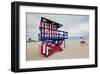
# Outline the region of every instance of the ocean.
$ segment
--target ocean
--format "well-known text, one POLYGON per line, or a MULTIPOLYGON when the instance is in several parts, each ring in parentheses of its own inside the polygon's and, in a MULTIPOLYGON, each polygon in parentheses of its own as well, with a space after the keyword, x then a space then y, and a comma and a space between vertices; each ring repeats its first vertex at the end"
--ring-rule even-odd
MULTIPOLYGON (((64 40, 69 43, 69 42, 73 42, 71 43, 75 42, 79 42, 80 44, 81 38, 80 40, 80 36, 77 36, 73 37, 68 37, 68 39, 64 40)), ((84 37, 84 40, 87 42, 89 42, 89 36, 85 36, 87 37, 84 37)))

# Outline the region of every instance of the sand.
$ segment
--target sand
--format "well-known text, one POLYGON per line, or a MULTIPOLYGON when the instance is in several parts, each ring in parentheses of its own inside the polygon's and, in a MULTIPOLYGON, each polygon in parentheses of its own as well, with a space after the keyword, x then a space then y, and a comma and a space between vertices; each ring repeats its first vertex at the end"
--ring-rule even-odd
POLYGON ((68 59, 83 58, 88 58, 89 56, 89 45, 80 45, 80 43, 78 42, 70 42, 72 43, 68 42, 70 43, 66 43, 66 47, 65 49, 64 47, 62 52, 56 52, 50 56, 48 57, 46 57, 42 55, 41 56, 40 49, 41 42, 27 42, 26 58, 27 61, 36 60, 42 60, 57 59, 68 59))

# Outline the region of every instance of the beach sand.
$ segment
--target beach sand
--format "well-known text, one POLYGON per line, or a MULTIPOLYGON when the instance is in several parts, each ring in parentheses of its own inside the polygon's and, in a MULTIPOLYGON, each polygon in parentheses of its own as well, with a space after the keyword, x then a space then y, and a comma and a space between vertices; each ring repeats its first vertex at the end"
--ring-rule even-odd
POLYGON ((42 55, 41 56, 40 49, 41 42, 27 42, 26 58, 27 61, 36 60, 42 60, 57 59, 68 59, 83 58, 89 58, 89 45, 83 45, 85 46, 81 45, 81 47, 79 42, 72 42, 66 43, 66 48, 63 48, 63 51, 59 52, 60 51, 56 52, 50 56, 48 57, 46 57, 42 55))

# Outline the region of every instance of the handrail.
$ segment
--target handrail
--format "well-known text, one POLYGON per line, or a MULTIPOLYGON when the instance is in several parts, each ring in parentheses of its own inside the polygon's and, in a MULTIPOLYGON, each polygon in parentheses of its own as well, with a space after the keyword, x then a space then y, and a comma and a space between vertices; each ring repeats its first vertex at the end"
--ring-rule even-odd
POLYGON ((50 40, 62 39, 60 40, 68 39, 68 34, 58 34, 56 35, 54 34, 50 36, 51 35, 47 35, 50 33, 44 33, 46 34, 41 34, 43 35, 39 34, 39 39, 41 40, 45 40, 52 39, 50 40))
POLYGON ((50 39, 50 40, 56 40, 56 39, 59 39, 60 40, 68 39, 68 32, 62 31, 61 30, 55 30, 56 29, 44 28, 44 27, 40 27, 40 34, 39 34, 39 40, 47 40, 50 39), (53 31, 51 33, 50 32, 48 33, 48 32, 44 31, 46 29, 53 31), (55 35, 54 31, 57 32, 55 35), (43 30, 43 31, 42 30, 43 30))

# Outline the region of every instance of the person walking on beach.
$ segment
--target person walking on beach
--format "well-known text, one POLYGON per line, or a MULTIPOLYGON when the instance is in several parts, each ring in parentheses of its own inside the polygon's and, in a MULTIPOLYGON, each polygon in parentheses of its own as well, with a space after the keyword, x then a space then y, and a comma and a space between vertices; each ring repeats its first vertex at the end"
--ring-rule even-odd
POLYGON ((87 45, 86 41, 85 41, 84 37, 80 37, 80 45, 87 45))

